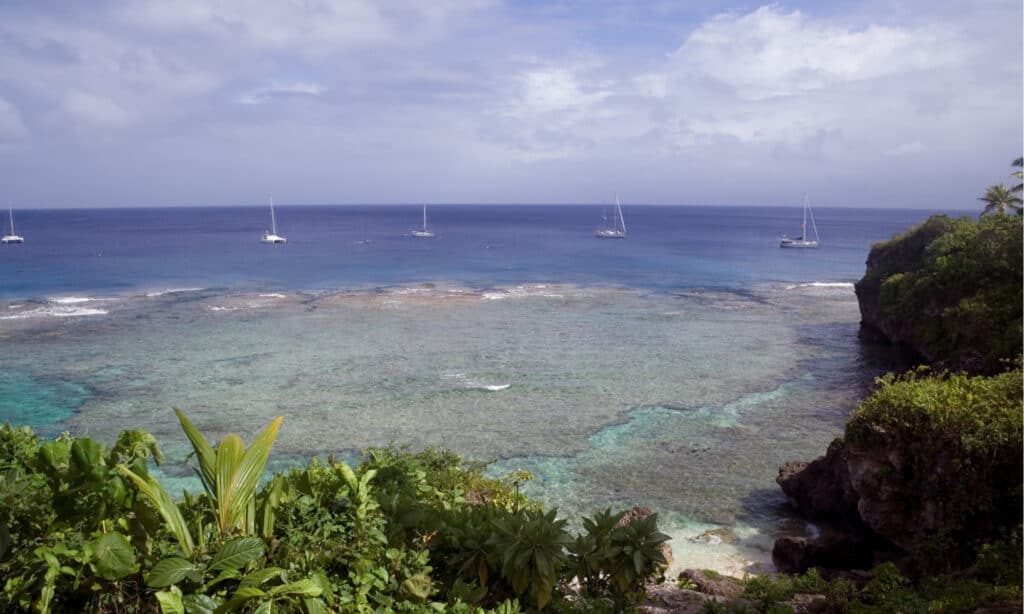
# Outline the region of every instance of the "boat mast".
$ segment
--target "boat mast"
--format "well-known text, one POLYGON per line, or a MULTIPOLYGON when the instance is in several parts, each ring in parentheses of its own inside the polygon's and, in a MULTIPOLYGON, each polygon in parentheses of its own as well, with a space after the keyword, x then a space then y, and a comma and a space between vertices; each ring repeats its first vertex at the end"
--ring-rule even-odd
POLYGON ((13 210, 11 205, 9 201, 9 206, 10 228, 10 233, 11 235, 15 235, 14 225, 13 218, 13 210))
POLYGON ((806 193, 805 194, 804 204, 803 211, 803 216, 802 227, 801 240, 807 241, 806 227, 807 213, 808 201, 808 197, 806 193))
MULTIPOLYGON (((817 243, 819 240, 818 232, 816 228, 816 224, 813 215, 813 211, 810 211, 809 206, 807 206, 807 210, 810 214, 811 221, 815 236, 815 242, 817 243)), ((805 197, 806 199, 806 194, 805 197)))
POLYGON ((619 223, 621 227, 623 234, 625 234, 626 229, 623 216, 621 211, 621 207, 618 195, 617 196, 617 192, 615 196, 616 204, 616 209, 618 217, 619 223))
POLYGON ((426 231, 427 229, 426 209, 426 205, 424 203, 423 208, 423 230, 426 231))
POLYGON ((276 221, 272 196, 270 198, 270 205, 272 222, 271 231, 272 235, 277 235, 276 221))

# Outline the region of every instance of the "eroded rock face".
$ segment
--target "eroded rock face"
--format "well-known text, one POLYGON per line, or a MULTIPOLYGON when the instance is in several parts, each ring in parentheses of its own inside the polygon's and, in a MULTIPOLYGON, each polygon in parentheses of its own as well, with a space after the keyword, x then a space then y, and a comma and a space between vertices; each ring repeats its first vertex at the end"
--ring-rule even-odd
POLYGON ((804 516, 821 522, 821 534, 813 538, 787 537, 776 540, 772 559, 781 571, 801 572, 813 567, 852 569, 866 569, 873 565, 880 551, 907 550, 921 533, 935 528, 935 518, 922 516, 922 508, 916 501, 908 500, 907 493, 914 490, 907 485, 906 459, 902 451, 895 447, 881 434, 873 446, 849 445, 838 439, 830 445, 826 455, 808 463, 788 463, 780 467, 777 481, 804 516))
POLYGON ((772 553, 773 562, 778 570, 787 573, 801 573, 813 567, 828 569, 867 569, 873 565, 875 549, 870 538, 866 535, 829 529, 814 539, 802 537, 784 537, 776 540, 772 553))
POLYGON ((926 222, 900 238, 873 246, 867 258, 865 275, 854 285, 862 318, 862 335, 872 340, 901 344, 916 354, 929 361, 933 360, 934 356, 929 356, 925 344, 919 343, 912 322, 889 317, 885 313, 882 298, 882 284, 893 275, 916 271, 921 268, 927 246, 936 238, 950 231, 954 222, 946 216, 934 216, 926 222))
POLYGON ((928 456, 928 465, 920 465, 921 453, 913 448, 913 443, 901 442, 882 431, 871 435, 866 442, 851 444, 837 439, 830 446, 826 455, 808 463, 800 462, 787 463, 780 468, 777 482, 805 517, 822 522, 821 535, 815 538, 786 537, 777 540, 773 553, 776 566, 785 571, 802 571, 815 566, 856 568, 860 565, 871 566, 879 551, 906 552, 920 539, 943 529, 956 525, 958 521, 948 503, 950 489, 957 487, 955 470, 942 455, 928 456))
POLYGON ((830 445, 825 456, 810 462, 797 461, 787 463, 781 466, 776 481, 788 497, 796 503, 802 513, 811 518, 838 521, 849 521, 857 518, 855 511, 859 497, 850 482, 842 440, 836 439, 830 445))

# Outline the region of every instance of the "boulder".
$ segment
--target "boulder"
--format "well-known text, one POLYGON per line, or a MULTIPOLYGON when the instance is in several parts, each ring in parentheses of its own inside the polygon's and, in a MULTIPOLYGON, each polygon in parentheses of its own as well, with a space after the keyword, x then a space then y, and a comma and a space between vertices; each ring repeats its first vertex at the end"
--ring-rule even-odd
POLYGON ((732 599, 738 599, 743 591, 743 587, 737 579, 705 570, 687 569, 680 573, 679 577, 687 579, 693 582, 699 592, 709 595, 714 595, 732 599))

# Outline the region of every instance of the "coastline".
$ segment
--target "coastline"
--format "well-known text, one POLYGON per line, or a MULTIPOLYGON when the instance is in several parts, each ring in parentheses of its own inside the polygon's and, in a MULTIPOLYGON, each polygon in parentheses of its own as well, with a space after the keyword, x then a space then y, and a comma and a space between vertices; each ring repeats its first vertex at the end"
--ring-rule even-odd
MULTIPOLYGON (((537 475, 526 491, 569 517, 610 506, 647 505, 663 514, 662 529, 673 536, 678 566, 714 568, 724 573, 759 570, 770 564, 771 539, 804 530, 789 519, 773 480, 777 463, 809 454, 836 434, 874 370, 864 364, 856 337, 856 305, 851 285, 770 283, 740 290, 685 288, 664 291, 603 285, 531 284, 474 288, 455 283, 434 282, 415 285, 298 292, 267 289, 239 292, 214 288, 150 288, 120 296, 64 295, 57 302, 0 302, 0 310, 26 314, 44 307, 103 310, 107 313, 72 318, 49 314, 0 320, 0 337, 15 347, 33 347, 28 357, 0 359, 7 371, 26 375, 28 389, 67 382, 88 390, 67 418, 47 428, 107 440, 124 428, 143 428, 156 434, 172 464, 187 451, 170 411, 172 405, 190 410, 214 438, 232 430, 248 437, 272 415, 286 415, 274 456, 289 462, 388 444, 420 448, 439 444, 471 458, 494 462, 493 472, 526 468, 537 475), (723 531, 736 536, 728 542, 705 531, 723 531)), ((168 467, 163 477, 174 492, 188 482, 188 472, 168 467)))

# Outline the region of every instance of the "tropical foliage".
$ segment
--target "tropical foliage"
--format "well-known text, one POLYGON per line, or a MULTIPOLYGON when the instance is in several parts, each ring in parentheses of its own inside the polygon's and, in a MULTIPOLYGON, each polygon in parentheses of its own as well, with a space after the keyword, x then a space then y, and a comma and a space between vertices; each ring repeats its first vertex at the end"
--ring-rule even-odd
POLYGON ((869 271, 857 285, 857 291, 862 300, 862 309, 880 309, 877 318, 886 329, 899 333, 905 341, 920 349, 928 359, 938 364, 980 373, 995 373, 1004 370, 1021 352, 1022 326, 1022 221, 1018 216, 987 216, 977 221, 967 218, 954 219, 939 215, 906 233, 874 246, 869 257, 869 271))
POLYGON ((989 186, 986 190, 985 194, 977 200, 987 203, 981 215, 994 214, 1005 214, 1011 211, 1020 214, 1022 199, 1014 193, 1014 191, 1002 184, 989 186))
POLYGON ((1017 184, 1011 188, 1011 192, 1016 193, 1021 193, 1024 189, 1024 183, 1020 182, 1020 180, 1024 179, 1024 157, 1018 157, 1012 162, 1012 166, 1016 167, 1018 170, 1013 171, 1011 174, 1012 177, 1018 180, 1017 184))
POLYGON ((282 419, 273 420, 248 447, 233 433, 213 446, 181 411, 177 415, 192 446, 203 491, 175 501, 149 471, 164 460, 156 441, 148 433, 127 430, 110 449, 88 438, 63 437, 42 442, 28 428, 0 427, 0 611, 79 612, 393 612, 514 613, 527 610, 608 611, 625 609, 642 594, 642 582, 658 577, 667 563, 661 547, 668 538, 656 529, 656 515, 628 522, 608 511, 585 521, 586 533, 575 537, 554 509, 546 512, 518 492, 518 484, 531 476, 520 472, 504 478, 486 478, 483 466, 438 449, 414 453, 391 449, 368 450, 356 468, 330 458, 269 477, 262 474, 282 419), (570 582, 578 573, 582 589, 570 582))
POLYGON ((972 560, 979 542, 1008 534, 1020 524, 1022 501, 1021 425, 1024 418, 1020 369, 989 377, 958 374, 931 375, 924 369, 897 376, 889 375, 879 379, 879 388, 860 406, 846 426, 846 439, 851 442, 869 442, 896 450, 906 506, 929 505, 929 516, 942 525, 935 536, 919 545, 918 559, 926 571, 944 571, 942 564, 956 568, 955 562, 972 560))
POLYGON ((880 564, 870 572, 870 580, 860 586, 844 576, 826 580, 814 569, 802 575, 757 576, 742 580, 744 603, 728 607, 708 602, 704 612, 738 612, 793 613, 798 596, 813 599, 811 607, 805 599, 803 611, 855 614, 877 612, 976 612, 990 608, 994 611, 1012 611, 1021 600, 1021 587, 1019 573, 1021 561, 1019 535, 1008 540, 993 544, 973 567, 954 575, 939 575, 912 582, 891 562, 880 564))

